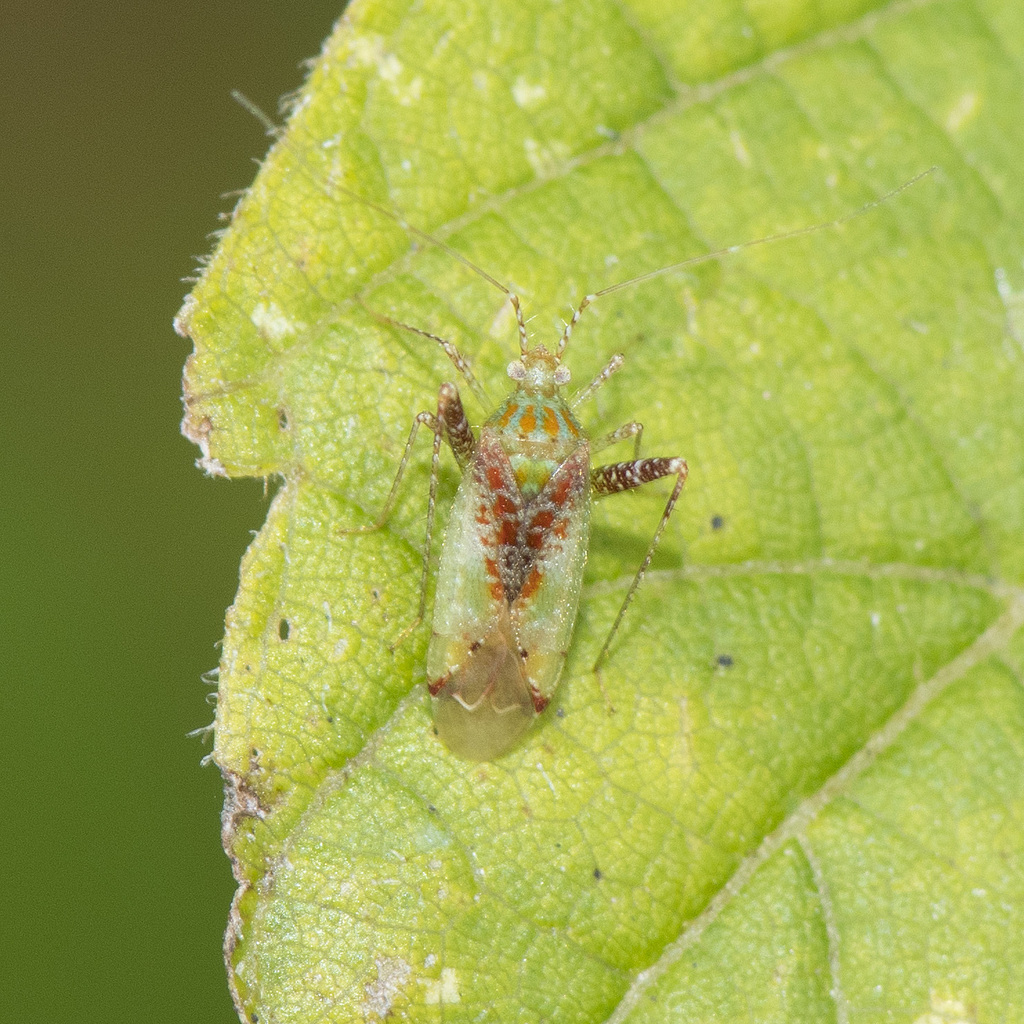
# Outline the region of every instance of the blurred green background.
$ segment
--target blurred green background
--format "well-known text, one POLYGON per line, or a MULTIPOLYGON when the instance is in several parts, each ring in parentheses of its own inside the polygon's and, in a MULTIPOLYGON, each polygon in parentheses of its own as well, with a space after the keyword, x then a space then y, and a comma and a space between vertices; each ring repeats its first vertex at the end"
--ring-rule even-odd
POLYGON ((2 613, 3 902, 0 911, 0 992, 5 1020, 36 1021, 234 1021, 219 949, 234 883, 219 842, 220 776, 198 763, 210 746, 185 734, 213 718, 199 674, 215 666, 224 613, 236 589, 239 558, 267 509, 261 482, 209 480, 193 467, 197 451, 178 434, 181 366, 190 348, 170 328, 198 256, 209 252, 218 214, 235 203, 223 193, 248 185, 268 143, 260 126, 229 98, 234 87, 274 114, 279 96, 302 83, 301 60, 315 55, 342 7, 338 0, 152 4, 42 4, 7 0, 0 15, 0 102, 4 109, 0 164, 0 336, 3 356, 2 613))

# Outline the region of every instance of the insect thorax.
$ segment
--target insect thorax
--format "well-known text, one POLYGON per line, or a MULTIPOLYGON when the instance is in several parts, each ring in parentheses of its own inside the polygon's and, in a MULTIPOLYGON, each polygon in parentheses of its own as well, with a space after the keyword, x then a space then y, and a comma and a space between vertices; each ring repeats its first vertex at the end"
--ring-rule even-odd
POLYGON ((557 389, 547 394, 522 383, 499 407, 484 426, 495 429, 512 466, 521 492, 527 500, 539 493, 557 467, 565 461, 586 437, 583 430, 557 389))

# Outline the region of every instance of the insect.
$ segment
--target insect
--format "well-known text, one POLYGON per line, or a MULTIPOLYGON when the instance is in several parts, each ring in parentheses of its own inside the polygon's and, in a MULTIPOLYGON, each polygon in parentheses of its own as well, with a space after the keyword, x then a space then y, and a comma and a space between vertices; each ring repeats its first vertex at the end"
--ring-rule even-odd
MULTIPOLYGON (((440 385, 436 413, 422 412, 415 419, 394 487, 398 484, 421 424, 434 433, 425 563, 428 567, 441 441, 446 440, 463 474, 450 514, 438 572, 433 623, 427 659, 427 675, 437 733, 453 753, 470 760, 491 760, 509 751, 548 704, 558 682, 572 635, 587 556, 591 500, 671 475, 676 480, 663 516, 599 657, 600 662, 648 565, 687 477, 687 463, 680 457, 645 458, 593 466, 592 453, 632 437, 639 447, 642 425, 631 422, 597 441, 590 440, 573 409, 590 396, 624 363, 621 355, 614 356, 595 379, 570 402, 561 393, 571 376, 562 359, 577 320, 594 296, 588 296, 574 314, 552 352, 541 344, 530 346, 518 296, 508 290, 519 333, 520 355, 507 369, 515 387, 475 435, 467 419, 458 389, 450 381, 440 385)), ((462 356, 448 342, 438 339, 475 391, 475 383, 462 356)))
MULTIPOLYGON (((624 364, 624 356, 616 353, 592 381, 569 400, 562 394, 571 374, 562 360, 583 310, 601 296, 675 270, 748 247, 795 236, 845 222, 848 218, 751 241, 664 267, 587 295, 575 310, 551 352, 542 344, 531 345, 518 295, 461 254, 370 201, 354 197, 394 219, 412 233, 444 249, 504 293, 513 310, 518 331, 519 356, 507 366, 513 389, 475 434, 468 421, 457 386, 449 381, 439 387, 436 411, 416 414, 392 487, 378 520, 365 529, 378 529, 389 517, 420 426, 434 434, 419 614, 398 643, 424 618, 442 441, 447 443, 463 475, 449 517, 440 559, 426 669, 436 731, 448 748, 460 758, 476 761, 496 759, 512 749, 550 702, 564 666, 576 618, 588 548, 591 501, 667 477, 675 480, 664 511, 593 666, 597 673, 650 563, 688 476, 687 462, 680 456, 640 458, 641 423, 629 422, 601 438, 590 438, 574 412, 624 364), (591 458, 599 451, 632 438, 635 454, 631 460, 594 465, 591 458)), ((476 396, 487 402, 467 360, 449 340, 376 313, 382 322, 437 342, 476 396)), ((924 175, 920 175, 850 216, 886 201, 924 175)))

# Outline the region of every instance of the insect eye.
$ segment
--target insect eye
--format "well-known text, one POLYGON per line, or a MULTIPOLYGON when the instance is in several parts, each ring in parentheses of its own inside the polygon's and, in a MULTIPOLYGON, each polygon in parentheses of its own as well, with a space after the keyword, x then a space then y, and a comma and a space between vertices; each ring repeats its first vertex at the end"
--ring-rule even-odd
POLYGON ((571 374, 569 368, 563 365, 559 365, 554 372, 554 382, 558 385, 563 385, 568 383, 571 378, 571 374))
POLYGON ((523 380, 525 376, 525 368, 520 360, 516 360, 509 363, 507 370, 507 374, 510 379, 517 381, 523 380))

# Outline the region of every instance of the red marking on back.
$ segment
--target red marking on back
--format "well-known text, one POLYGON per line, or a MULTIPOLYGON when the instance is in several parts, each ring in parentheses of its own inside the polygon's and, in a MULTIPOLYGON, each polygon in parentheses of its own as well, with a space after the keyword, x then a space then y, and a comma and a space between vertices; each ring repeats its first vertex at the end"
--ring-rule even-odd
POLYGON ((572 479, 570 474, 566 473, 558 477, 554 491, 549 496, 551 501, 558 506, 563 506, 566 502, 570 494, 572 483, 572 479))
POLYGON ((530 521, 526 541, 528 546, 533 549, 539 550, 544 546, 545 534, 551 527, 554 521, 554 509, 546 508, 537 512, 530 521))
POLYGON ((491 462, 486 465, 486 481, 489 488, 493 491, 499 491, 502 487, 504 483, 504 476, 502 470, 503 467, 497 463, 491 462))
POLYGON ((497 538, 499 544, 506 545, 515 544, 518 532, 518 508, 515 502, 504 492, 500 492, 494 496, 494 519, 498 522, 497 538))
POLYGON ((531 696, 534 706, 536 714, 542 713, 549 704, 550 699, 539 692, 536 688, 531 686, 531 696))
POLYGON ((484 562, 487 574, 491 577, 490 592, 493 599, 497 601, 504 599, 504 586, 502 582, 499 567, 496 559, 489 557, 485 557, 484 562))
POLYGON ((551 527, 554 520, 555 511, 551 508, 544 508, 536 512, 531 521, 531 529, 538 529, 545 530, 551 527))
POLYGON ((431 696, 436 696, 450 680, 451 676, 451 672, 450 671, 436 680, 428 683, 428 691, 431 696))
POLYGON ((496 514, 501 517, 516 517, 518 509, 517 503, 504 491, 500 491, 494 494, 494 510, 496 514))
POLYGON ((528 576, 521 589, 520 594, 520 598, 530 598, 538 589, 543 579, 543 574, 535 564, 531 568, 528 576))

